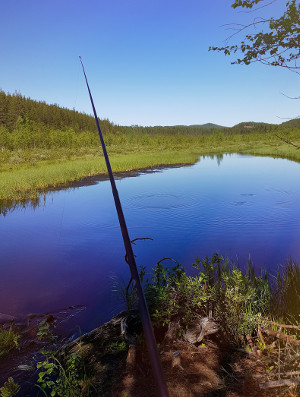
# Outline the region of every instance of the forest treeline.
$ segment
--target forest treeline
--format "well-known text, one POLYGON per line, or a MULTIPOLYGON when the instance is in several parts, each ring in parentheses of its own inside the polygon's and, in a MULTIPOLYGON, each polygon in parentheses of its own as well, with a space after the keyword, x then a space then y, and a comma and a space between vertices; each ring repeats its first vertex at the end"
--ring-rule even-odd
MULTIPOLYGON (((50 105, 27 98, 18 93, 10 94, 0 90, 0 148, 9 150, 39 148, 51 149, 62 147, 74 148, 79 147, 94 147, 99 146, 99 140, 94 118, 87 114, 61 107, 55 104, 50 105)), ((121 126, 113 123, 104 118, 100 123, 102 131, 106 138, 107 144, 121 144, 124 140, 128 141, 140 140, 150 143, 159 144, 159 136, 184 135, 192 137, 197 136, 214 134, 218 135, 258 133, 266 133, 300 128, 300 120, 293 120, 277 125, 249 122, 241 123, 231 128, 212 125, 211 128, 200 126, 156 126, 152 127, 132 126, 121 126)))

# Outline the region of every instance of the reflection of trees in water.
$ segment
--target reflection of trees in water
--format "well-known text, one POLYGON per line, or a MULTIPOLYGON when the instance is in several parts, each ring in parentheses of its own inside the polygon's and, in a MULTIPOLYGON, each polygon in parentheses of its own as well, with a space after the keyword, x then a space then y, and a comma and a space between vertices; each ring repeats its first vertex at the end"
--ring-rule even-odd
POLYGON ((13 212, 14 210, 21 209, 29 208, 34 209, 43 205, 45 206, 46 202, 46 196, 47 195, 43 194, 36 198, 32 198, 20 201, 8 200, 0 201, 0 215, 6 216, 9 212, 13 212))
POLYGON ((218 154, 215 156, 217 161, 218 166, 220 166, 221 163, 223 159, 223 154, 218 154))
MULTIPOLYGON (((219 154, 215 154, 205 155, 204 154, 203 159, 208 158, 212 159, 213 161, 215 158, 219 167, 224 158, 224 154, 222 153, 217 153, 219 154)), ((201 161, 201 158, 198 160, 201 161)))

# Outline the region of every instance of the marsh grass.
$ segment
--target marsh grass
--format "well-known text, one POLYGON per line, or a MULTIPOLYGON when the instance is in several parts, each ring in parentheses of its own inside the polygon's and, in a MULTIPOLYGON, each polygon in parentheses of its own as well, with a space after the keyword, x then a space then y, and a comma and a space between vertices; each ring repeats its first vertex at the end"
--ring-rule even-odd
MULTIPOLYGON (((102 174, 106 174, 106 168, 103 156, 97 157, 89 157, 51 162, 50 161, 31 167, 21 167, 13 171, 5 171, 1 173, 0 186, 0 199, 5 200, 20 200, 30 198, 37 198, 40 192, 44 191, 50 187, 54 187, 76 181, 88 176, 92 176, 102 174)), ((161 165, 182 164, 188 164, 197 161, 198 156, 195 153, 162 151, 158 153, 153 152, 122 154, 115 154, 110 157, 112 167, 115 172, 128 171, 136 169, 151 168, 161 165)))
MULTIPOLYGON (((291 145, 284 142, 272 133, 264 134, 253 133, 249 134, 228 134, 219 133, 210 135, 191 136, 185 135, 147 135, 121 134, 116 137, 107 137, 108 143, 108 150, 112 166, 114 172, 129 171, 144 168, 152 168, 160 165, 191 164, 195 163, 201 155, 210 155, 226 153, 237 153, 264 156, 280 157, 300 162, 300 150, 291 145)), ((10 151, 4 150, 0 152, 0 200, 16 201, 30 199, 37 199, 40 193, 45 191, 49 188, 57 187, 87 177, 106 173, 106 169, 103 156, 100 147, 82 147, 78 148, 30 149, 10 151)), ((296 130, 289 133, 287 138, 300 146, 300 130, 296 130)))

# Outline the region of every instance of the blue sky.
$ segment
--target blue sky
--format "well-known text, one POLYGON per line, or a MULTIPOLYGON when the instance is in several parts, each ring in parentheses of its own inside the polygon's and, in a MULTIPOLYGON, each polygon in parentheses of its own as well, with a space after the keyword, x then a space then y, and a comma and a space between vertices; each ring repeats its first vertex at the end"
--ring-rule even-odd
MULTIPOLYGON (((242 121, 257 121, 281 123, 283 118, 292 118, 299 115, 299 101, 291 100, 281 95, 300 96, 299 76, 286 70, 268 67, 259 64, 248 66, 231 65, 232 58, 208 50, 209 45, 222 45, 230 33, 223 25, 227 23, 249 21, 253 15, 239 12, 230 8, 231 0, 54 0, 10 0, 1 2, 0 33, 1 40, 0 67, 0 88, 6 92, 18 91, 24 96, 84 112, 91 114, 91 108, 78 56, 82 56, 99 117, 108 118, 115 123, 123 125, 153 125, 200 124, 211 122, 227 126, 231 126, 242 121)), ((272 7, 266 8, 260 13, 280 15, 286 0, 277 0, 272 7)))

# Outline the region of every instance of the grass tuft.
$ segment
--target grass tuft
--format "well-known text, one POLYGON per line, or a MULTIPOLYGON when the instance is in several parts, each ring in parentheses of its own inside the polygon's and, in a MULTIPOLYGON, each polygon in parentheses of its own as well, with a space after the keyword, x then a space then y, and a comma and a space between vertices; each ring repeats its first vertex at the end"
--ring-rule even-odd
POLYGON ((18 347, 18 341, 20 336, 11 328, 9 330, 1 329, 0 330, 0 357, 4 355, 12 350, 17 347, 18 347))

